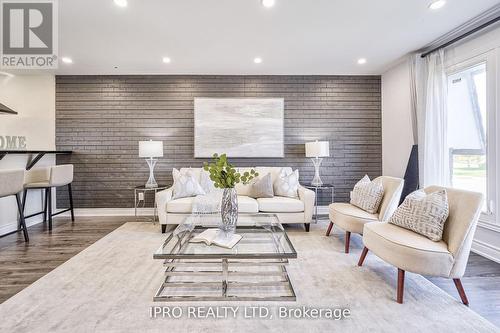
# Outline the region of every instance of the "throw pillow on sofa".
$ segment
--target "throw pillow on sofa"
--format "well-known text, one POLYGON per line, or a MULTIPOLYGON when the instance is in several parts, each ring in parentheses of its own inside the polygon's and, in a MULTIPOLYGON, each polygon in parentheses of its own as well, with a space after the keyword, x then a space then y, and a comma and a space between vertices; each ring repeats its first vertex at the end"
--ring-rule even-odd
POLYGON ((272 178, 270 173, 262 177, 259 177, 253 180, 251 183, 250 191, 249 196, 257 199, 258 198, 270 198, 274 197, 272 178))
POLYGON ((443 189, 429 194, 422 190, 418 190, 408 195, 403 202, 389 219, 389 223, 411 230, 428 238, 434 241, 440 241, 442 237, 444 226, 449 214, 449 209, 447 196, 447 192, 443 189))
POLYGON ((205 193, 208 194, 214 192, 218 192, 222 191, 222 190, 215 187, 214 183, 210 178, 210 176, 208 172, 204 170, 202 170, 200 174, 200 184, 205 193))
POLYGON ((288 197, 293 198, 298 198, 298 189, 300 185, 299 182, 299 171, 297 170, 288 173, 286 169, 282 169, 274 184, 274 194, 278 196, 288 197))
MULTIPOLYGON (((242 183, 238 183, 235 187, 236 190, 238 195, 245 196, 250 196, 251 188, 251 183, 246 184, 246 185, 242 183)), ((245 172, 249 172, 253 169, 251 168, 246 167, 244 168, 237 168, 237 172, 241 173, 239 174, 244 174, 245 172)))
POLYGON ((357 182, 353 189, 351 193, 351 198, 350 203, 372 214, 376 213, 383 198, 384 190, 382 182, 377 180, 371 181, 367 174, 361 180, 357 182))
POLYGON ((173 199, 188 197, 199 195, 204 195, 205 192, 191 171, 189 170, 182 172, 174 168, 172 173, 174 182, 173 187, 173 199))

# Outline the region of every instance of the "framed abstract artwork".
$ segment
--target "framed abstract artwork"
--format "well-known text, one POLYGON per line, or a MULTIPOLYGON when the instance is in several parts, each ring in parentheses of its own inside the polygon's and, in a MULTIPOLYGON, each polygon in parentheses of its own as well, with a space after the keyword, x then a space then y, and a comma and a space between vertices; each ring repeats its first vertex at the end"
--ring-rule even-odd
POLYGON ((228 157, 259 157, 263 158, 268 157, 280 158, 284 156, 284 98, 195 98, 194 103, 194 158, 209 158, 215 153, 226 153, 228 157))

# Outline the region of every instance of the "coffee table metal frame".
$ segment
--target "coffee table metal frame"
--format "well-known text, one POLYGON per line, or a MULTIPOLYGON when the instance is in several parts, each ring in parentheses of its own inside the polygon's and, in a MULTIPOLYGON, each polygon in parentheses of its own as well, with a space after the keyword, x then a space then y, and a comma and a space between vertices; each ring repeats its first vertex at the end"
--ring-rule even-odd
MULTIPOLYGON (((286 269, 289 259, 297 258, 297 254, 288 236, 279 222, 274 222, 271 228, 276 228, 286 244, 289 251, 281 251, 279 243, 269 225, 264 226, 256 225, 238 226, 236 232, 244 237, 247 232, 256 235, 260 233, 266 233, 273 239, 276 246, 276 253, 252 253, 248 252, 240 253, 208 253, 184 253, 183 251, 188 244, 192 246, 209 247, 201 243, 189 243, 189 239, 195 234, 208 228, 204 226, 195 226, 190 230, 186 230, 176 235, 175 231, 170 233, 160 249, 153 255, 153 259, 164 259, 165 278, 152 300, 156 301, 166 301, 170 302, 187 301, 296 301, 296 295, 286 269), (257 289, 272 287, 282 288, 286 291, 281 293, 270 295, 264 293, 257 295, 239 295, 232 290, 239 288, 250 288, 257 289), (202 291, 207 290, 210 295, 166 295, 165 292, 171 288, 190 288, 202 291), (255 282, 235 281, 237 277, 256 278, 255 282), (165 246, 170 246, 169 242, 176 242, 172 248, 173 253, 164 253, 165 246), (259 271, 258 267, 278 268, 274 271, 259 271), (276 281, 257 281, 266 278, 280 278, 276 281), (173 277, 188 278, 182 281, 172 281, 173 277), (213 278, 217 281, 203 281, 203 278, 213 278), (213 295, 214 291, 220 289, 220 295, 213 295), (255 271, 241 270, 244 268, 258 269, 255 271)), ((275 214, 269 214, 271 218, 275 214)))

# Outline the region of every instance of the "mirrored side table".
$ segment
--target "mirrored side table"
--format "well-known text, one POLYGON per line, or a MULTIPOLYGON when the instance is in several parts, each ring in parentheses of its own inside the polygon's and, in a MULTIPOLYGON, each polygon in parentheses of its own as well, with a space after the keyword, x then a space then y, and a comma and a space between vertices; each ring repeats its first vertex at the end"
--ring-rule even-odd
POLYGON ((166 189, 170 186, 161 184, 153 188, 149 188, 144 185, 138 186, 134 188, 134 198, 135 218, 137 221, 137 214, 138 208, 144 208, 146 205, 146 193, 152 191, 154 192, 153 207, 153 213, 152 222, 156 224, 158 213, 157 215, 156 193, 166 189))
POLYGON ((315 192, 315 223, 319 222, 318 221, 318 192, 323 191, 331 191, 331 203, 335 202, 334 201, 334 188, 333 184, 324 184, 320 186, 315 186, 308 184, 301 184, 302 186, 315 192))

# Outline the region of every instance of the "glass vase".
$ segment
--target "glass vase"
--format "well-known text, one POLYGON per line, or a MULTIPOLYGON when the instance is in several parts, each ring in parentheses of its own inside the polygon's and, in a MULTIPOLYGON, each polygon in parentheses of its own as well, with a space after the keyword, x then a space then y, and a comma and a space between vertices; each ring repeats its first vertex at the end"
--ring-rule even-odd
POLYGON ((223 192, 221 208, 221 214, 222 222, 219 228, 226 233, 230 234, 235 232, 238 216, 238 204, 237 193, 234 188, 225 188, 223 192))

